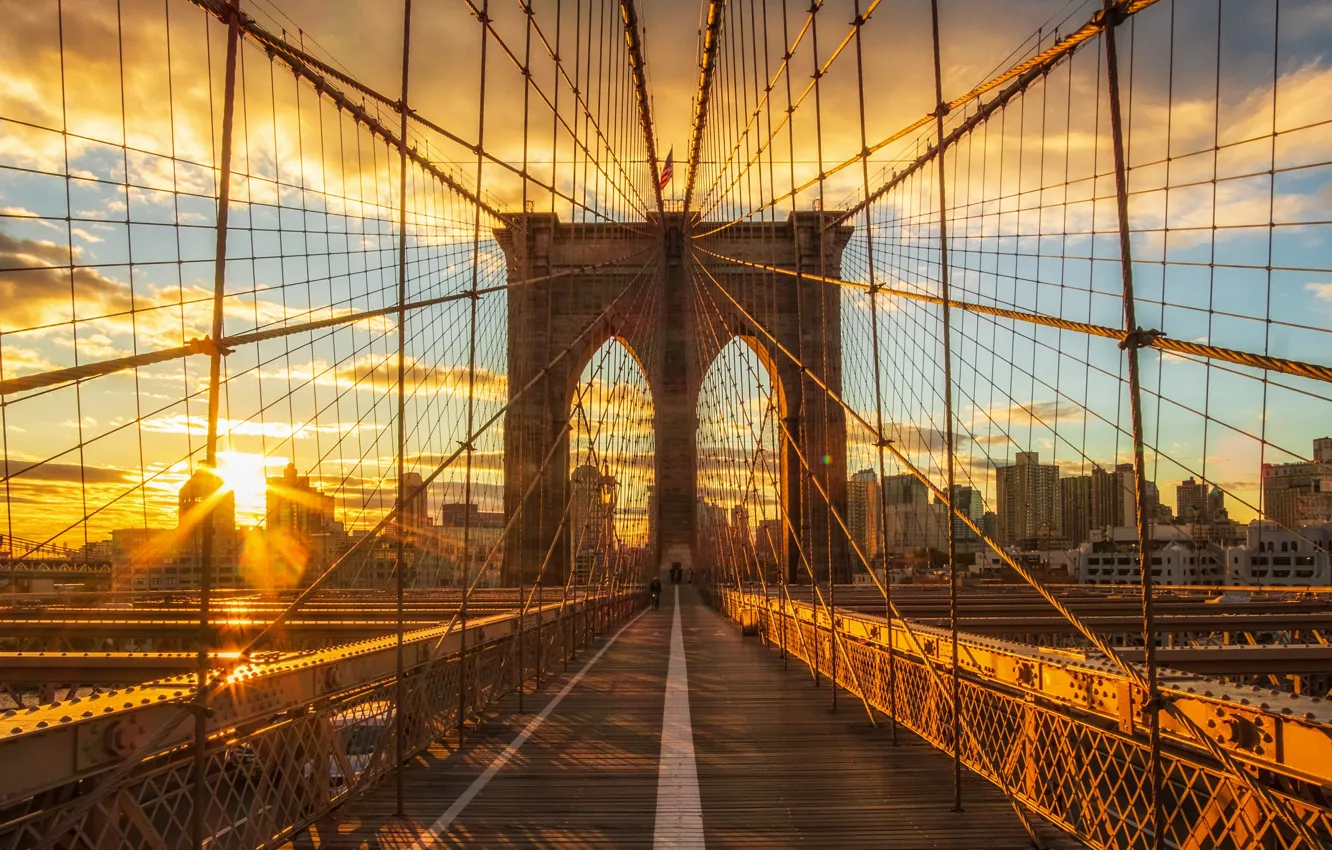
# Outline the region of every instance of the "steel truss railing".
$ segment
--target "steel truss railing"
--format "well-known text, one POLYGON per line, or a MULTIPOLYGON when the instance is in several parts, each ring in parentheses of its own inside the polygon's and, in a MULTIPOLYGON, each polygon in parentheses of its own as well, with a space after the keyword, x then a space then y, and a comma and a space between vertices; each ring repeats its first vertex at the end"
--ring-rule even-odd
MULTIPOLYGON (((145 756, 128 779, 53 837, 49 831, 159 724, 170 719, 180 696, 192 689, 193 675, 170 678, 97 696, 71 699, 7 717, 5 721, 37 734, 10 736, 3 746, 5 764, 25 764, 24 771, 6 771, 0 781, 0 848, 26 848, 56 841, 56 846, 112 848, 179 847, 191 843, 195 799, 205 800, 206 844, 216 848, 272 846, 392 773, 396 746, 394 716, 396 636, 388 636, 264 666, 262 673, 239 670, 209 704, 205 795, 195 795, 191 724, 177 718, 175 732, 158 751, 145 756)), ((475 716, 588 644, 593 635, 627 619, 647 603, 641 592, 592 592, 575 599, 550 601, 522 612, 472 618, 466 629, 446 635, 446 652, 432 664, 431 653, 447 626, 406 634, 404 752, 410 756, 455 733, 460 720, 475 716), (466 682, 466 699, 460 708, 459 682, 466 682)))
MULTIPOLYGON (((461 737, 468 719, 554 661, 568 657, 605 622, 628 615, 638 560, 616 556, 592 589, 548 584, 557 594, 542 601, 541 579, 518 589, 517 613, 467 612, 471 596, 536 487, 530 487, 474 576, 462 557, 459 598, 428 629, 405 632, 406 550, 443 545, 423 534, 409 544, 403 531, 407 507, 442 489, 445 477, 462 478, 462 504, 473 505, 473 456, 483 435, 493 443, 507 409, 542 383, 625 298, 618 297, 522 386, 507 388, 507 403, 478 406, 478 375, 497 335, 483 327, 509 290, 579 276, 649 253, 646 249, 541 277, 527 274, 525 253, 504 279, 488 231, 498 224, 525 240, 525 218, 501 210, 482 175, 490 163, 523 178, 523 213, 530 187, 549 192, 552 214, 559 199, 585 218, 620 221, 618 236, 627 236, 647 206, 633 180, 644 169, 639 147, 653 145, 637 24, 625 20, 643 118, 642 140, 619 117, 616 76, 628 79, 628 60, 598 50, 598 76, 592 88, 591 10, 575 41, 572 69, 560 59, 560 22, 550 45, 529 4, 520 4, 527 33, 521 54, 491 20, 491 3, 466 3, 480 35, 477 131, 473 142, 419 115, 408 100, 413 3, 403 0, 401 94, 393 99, 292 43, 260 25, 240 0, 191 0, 207 34, 226 35, 219 96, 220 150, 205 166, 215 177, 216 191, 193 193, 216 203, 217 221, 199 229, 215 240, 209 294, 190 303, 212 307, 206 336, 118 358, 89 360, 0 381, 6 407, 67 388, 77 396, 89 380, 186 359, 207 357, 210 380, 185 396, 207 401, 205 468, 217 469, 219 439, 229 430, 230 404, 222 398, 240 373, 223 365, 237 347, 253 353, 266 341, 315 343, 302 336, 387 317, 397 323, 378 367, 396 371, 391 466, 396 468, 396 497, 387 512, 349 517, 364 533, 311 577, 238 652, 217 653, 215 526, 204 516, 198 553, 197 664, 193 674, 55 703, 8 716, 0 743, 6 765, 33 765, 0 790, 0 847, 105 846, 258 846, 271 844, 405 762, 405 757, 452 732, 461 737), (282 318, 255 316, 249 333, 227 333, 226 308, 238 298, 228 237, 244 233, 254 198, 242 191, 253 177, 245 57, 271 78, 295 83, 298 94, 312 88, 321 119, 326 108, 354 140, 374 144, 373 212, 360 214, 397 242, 382 250, 379 287, 337 302, 282 309, 282 318), (260 648, 341 572, 359 571, 381 543, 395 561, 396 623, 384 621, 385 637, 315 653, 260 658, 260 648), (422 452, 440 432, 408 421, 406 399, 424 392, 407 373, 425 327, 435 349, 453 347, 454 359, 426 363, 430 377, 452 368, 466 380, 466 417, 455 414, 443 451, 422 452), (487 46, 516 65, 524 88, 523 161, 519 168, 486 149, 487 46), (544 183, 530 169, 528 100, 534 95, 551 111, 551 176, 544 183), (475 156, 474 174, 441 165, 438 138, 475 156), (534 34, 550 54, 555 74, 548 88, 531 73, 534 34), (373 741, 347 746, 338 733, 349 726, 380 729, 373 741), (566 133, 580 162, 558 169, 561 135, 566 133), (435 455, 408 484, 410 456, 435 455), (464 307, 446 327, 435 308, 456 303, 464 307), (577 109, 559 107, 565 85, 577 109), (332 788, 333 767, 344 782, 332 788)), ((301 170, 296 184, 273 184, 345 203, 365 203, 364 185, 340 198, 301 170)), ((480 545, 471 514, 461 521, 464 554, 480 545)), ((622 295, 645 292, 650 267, 636 268, 622 295)), ((297 129, 295 145, 312 160, 325 158, 321 125, 318 158, 297 129)), ((270 103, 274 150, 279 150, 278 101, 270 103)), ((62 269, 78 269, 73 248, 62 269)))
MULTIPOLYGON (((1207 368, 1261 370, 1266 404, 1267 371, 1317 381, 1332 380, 1332 372, 1317 355, 1300 359, 1273 357, 1265 334, 1262 354, 1245 345, 1221 346, 1205 341, 1190 341, 1177 329, 1173 338, 1140 325, 1134 282, 1134 237, 1142 231, 1134 228, 1129 209, 1129 122, 1126 116, 1132 105, 1129 92, 1120 93, 1120 67, 1125 57, 1116 46, 1117 32, 1137 13, 1153 5, 1152 0, 1105 0, 1103 7, 1084 24, 1061 38, 1057 33, 1047 49, 1040 49, 1032 55, 956 98, 946 99, 942 85, 938 2, 931 3, 934 109, 900 131, 871 146, 865 130, 865 73, 861 57, 861 31, 865 18, 858 3, 849 39, 854 40, 860 119, 860 150, 844 160, 825 161, 822 147, 824 136, 818 96, 819 82, 827 69, 818 50, 817 31, 811 22, 815 138, 818 142, 818 175, 798 186, 793 169, 789 177, 789 190, 783 193, 773 179, 770 161, 766 191, 760 168, 757 199, 749 184, 718 222, 700 222, 693 233, 695 256, 705 272, 699 278, 722 296, 717 300, 725 314, 741 316, 736 323, 760 340, 774 359, 786 358, 800 374, 800 411, 807 412, 806 385, 842 408, 850 424, 869 440, 863 458, 878 454, 877 482, 885 479, 885 455, 889 456, 900 473, 918 480, 939 505, 946 506, 946 546, 950 597, 955 599, 959 577, 957 546, 959 534, 967 534, 980 550, 992 550, 999 560, 1030 584, 1116 668, 1115 678, 1122 679, 1125 701, 1150 707, 1141 724, 1129 723, 1125 733, 1134 733, 1134 752, 1145 763, 1135 783, 1121 783, 1133 806, 1141 805, 1130 828, 1101 842, 1117 846, 1213 846, 1210 837, 1193 829, 1181 835, 1172 823, 1190 816, 1190 802, 1171 787, 1174 756, 1162 757, 1160 737, 1173 738, 1172 748, 1182 745, 1197 753, 1196 757, 1226 773, 1225 781, 1239 789, 1225 798, 1240 807, 1253 807, 1248 823, 1257 825, 1248 834, 1230 822, 1229 827, 1236 845, 1322 846, 1326 840, 1326 822, 1311 817, 1285 795, 1283 786, 1251 768, 1247 755, 1234 747, 1236 732, 1217 733, 1219 713, 1196 712, 1173 690, 1163 695, 1158 688, 1159 667, 1155 659, 1157 636, 1152 588, 1154 571, 1145 567, 1154 517, 1147 508, 1149 489, 1146 449, 1153 449, 1159 457, 1168 457, 1144 438, 1144 399, 1151 391, 1140 379, 1139 351, 1144 348, 1207 364, 1207 368), (973 517, 955 503, 959 473, 973 488, 976 483, 967 464, 975 458, 966 456, 955 447, 958 436, 975 437, 965 430, 956 406, 967 400, 966 387, 954 370, 961 366, 975 376, 983 370, 968 362, 967 342, 1010 368, 1020 369, 1014 355, 968 337, 966 319, 981 317, 1071 332, 1120 342, 1119 375, 1106 374, 1123 385, 1128 423, 1108 422, 1132 446, 1131 482, 1134 541, 1144 563, 1141 575, 1143 666, 1128 662, 1045 588, 1040 578, 1020 564, 996 541, 1001 536, 982 532, 979 513, 973 517), (969 280, 987 270, 972 263, 978 237, 972 225, 984 214, 974 210, 982 204, 972 199, 971 151, 960 143, 973 141, 991 118, 1003 115, 1007 106, 1024 102, 1024 95, 1081 48, 1093 45, 1103 48, 1103 57, 1097 60, 1097 87, 1103 86, 1108 107, 1108 138, 1113 168, 1096 173, 1108 183, 1113 178, 1113 192, 1105 195, 1106 207, 1113 200, 1113 225, 1095 233, 1117 237, 1117 251, 1110 252, 1119 284, 1109 289, 1119 298, 1123 323, 1120 328, 1084 321, 1072 321, 993 296, 977 293, 969 280), (762 276, 775 283, 781 274, 795 277, 796 305, 804 303, 801 291, 812 285, 816 292, 828 286, 851 287, 868 292, 869 323, 868 348, 872 351, 874 412, 868 410, 863 384, 855 406, 847 403, 848 391, 842 384, 848 373, 830 377, 827 366, 807 357, 802 347, 784 347, 759 316, 736 301, 714 275, 733 280, 743 275, 762 276), (902 321, 903 334, 918 333, 921 341, 913 343, 931 368, 938 368, 940 389, 933 390, 941 402, 942 425, 937 425, 930 411, 928 425, 938 432, 942 450, 932 447, 928 438, 911 445, 893 443, 900 432, 885 421, 883 395, 895 382, 881 373, 880 304, 891 310, 914 301, 940 309, 908 313, 914 318, 902 321), (779 266, 776 261, 758 262, 733 256, 743 250, 724 235, 710 243, 706 240, 789 199, 793 223, 798 212, 794 199, 817 186, 816 217, 820 235, 815 246, 817 274, 807 248, 797 239, 794 268, 779 266), (849 232, 851 223, 863 228, 863 273, 868 283, 852 283, 842 278, 846 271, 829 274, 825 268, 825 240, 834 240, 837 227, 849 232), (822 213, 826 179, 858 163, 861 173, 859 202, 835 213, 822 213), (905 160, 906 166, 869 182, 869 156, 896 141, 922 131, 914 155, 905 160), (938 286, 914 287, 903 278, 923 277, 938 286), (958 190, 948 191, 953 180, 964 184, 963 203, 958 201, 958 190), (876 264, 876 254, 888 254, 888 268, 876 264), (878 209, 887 223, 876 223, 872 207, 878 209), (958 116, 949 127, 944 120, 955 112, 958 116), (707 249, 717 244, 730 244, 728 248, 707 249), (930 266, 925 272, 913 267, 917 264, 930 266), (979 99, 988 93, 993 98, 986 103, 979 99), (965 177, 960 174, 959 163, 965 163, 965 177), (953 295, 955 285, 966 298, 953 295), (881 229, 877 245, 874 231, 881 229)), ((897 651, 914 651, 931 677, 930 684, 940 689, 940 730, 933 740, 960 742, 960 746, 947 745, 957 752, 970 746, 975 733, 964 720, 963 695, 959 692, 958 677, 964 663, 958 657, 958 611, 950 604, 947 640, 955 649, 933 664, 917 642, 900 648, 888 640, 885 653, 890 671, 897 651), (951 689, 940 683, 935 665, 951 676, 951 689)), ((876 577, 871 549, 888 550, 886 530, 880 547, 855 547, 851 531, 839 517, 842 532, 855 552, 854 566, 863 567, 884 597, 885 608, 893 609, 891 577, 885 557, 883 582, 876 577)), ((842 637, 814 640, 811 666, 817 679, 826 658, 832 678, 843 679, 836 662, 843 643, 842 637)), ((737 150, 751 123, 741 114, 733 117, 732 126, 714 136, 713 145, 737 150)), ((993 426, 986 437, 1033 452, 995 422, 989 410, 982 410, 993 426)), ((835 499, 818 487, 815 510, 826 504, 830 516, 839 513, 835 499)), ((900 374, 898 386, 930 382, 924 366, 918 375, 900 374)), ((725 194, 747 176, 754 157, 733 176, 725 194)), ((1016 338, 1036 340, 1036 327, 1013 332, 1016 338)), ((1314 797, 1321 799, 1327 780, 1319 770, 1314 797)), ((970 764, 993 777, 1003 772, 978 761, 970 764)), ((737 101, 747 81, 743 75, 732 83, 737 101)), ((1107 799, 1101 802, 1109 813, 1122 811, 1124 806, 1107 799)), ((798 318, 801 338, 810 331, 808 315, 798 318)), ((954 781, 955 809, 961 809, 960 781, 954 781)), ((909 401, 928 410, 928 401, 916 393, 909 401)), ((989 151, 982 139, 979 161, 987 164, 989 151)), ((1251 728, 1261 729, 1266 716, 1248 720, 1251 728)), ((802 99, 792 101, 788 95, 787 119, 802 99)), ((1085 395, 1080 406, 1084 415, 1093 416, 1085 395)), ((753 94, 760 104, 758 88, 760 79, 755 70, 753 94)), ((1001 453, 981 452, 991 464, 1001 453)), ((1085 444, 1072 447, 1087 461, 1085 444)), ((1324 741, 1327 729, 1321 729, 1311 740, 1324 741)), ((1276 230, 1278 218, 1270 215, 1269 230, 1276 230)), ((1046 348, 1062 356, 1063 344, 1046 348)), ((886 510, 879 520, 880 529, 887 527, 886 510)), ((1208 824, 1220 823, 1213 808, 1208 824)), ((800 458, 804 476, 811 476, 806 463, 800 458)), ((888 716, 896 717, 890 694, 888 716)), ((865 696, 849 677, 850 689, 865 696)), ((912 416, 910 424, 919 431, 921 423, 912 416)), ((827 592, 830 604, 836 588, 830 585, 827 592)), ((1037 205, 1043 212, 1049 204, 1042 198, 1037 205)), ((794 645, 783 633, 782 646, 794 645)), ((1039 248, 1028 257, 1043 258, 1039 248)), ((743 34, 738 59, 743 63, 743 34)), ((1133 55, 1125 50, 1130 70, 1133 55)), ((1267 430, 1258 440, 1267 445, 1267 430)), ((820 4, 811 5, 811 19, 820 4)), ((1037 382, 1035 365, 1029 374, 1037 382)), ((982 192, 986 174, 982 163, 982 192)), ((789 48, 782 62, 791 60, 789 48)), ((1256 745, 1275 747, 1274 741, 1256 745)), ((970 400, 977 406, 975 389, 970 400)), ((1015 406, 1026 400, 1010 399, 1015 406)), ((1102 94, 1095 100, 1100 110, 1102 94)), ((906 353, 896 349, 891 356, 906 353)))
MULTIPOLYGON (((1144 793, 1150 768, 1149 747, 1135 732, 1146 724, 1149 711, 1135 685, 1105 661, 1075 659, 1057 652, 963 634, 959 644, 961 722, 971 733, 961 738, 961 763, 996 785, 1026 808, 1093 847, 1130 847, 1142 844, 1141 825, 1150 818, 1151 799, 1144 793)), ((954 737, 948 694, 930 681, 926 667, 952 668, 949 630, 839 610, 835 625, 821 606, 750 591, 721 590, 716 603, 730 617, 753 628, 764 639, 832 677, 833 634, 842 659, 835 676, 842 687, 944 751, 952 753, 954 737), (895 654, 895 676, 889 675, 889 651, 895 654)), ((1174 671, 1162 671, 1161 684, 1177 708, 1194 717, 1244 762, 1320 842, 1332 841, 1332 811, 1324 792, 1332 784, 1331 713, 1323 702, 1285 694, 1277 705, 1234 693, 1198 692, 1206 680, 1174 671)), ((1167 798, 1166 846, 1202 848, 1300 847, 1304 838, 1258 800, 1249 786, 1195 745, 1189 734, 1161 713, 1163 793, 1167 798)))

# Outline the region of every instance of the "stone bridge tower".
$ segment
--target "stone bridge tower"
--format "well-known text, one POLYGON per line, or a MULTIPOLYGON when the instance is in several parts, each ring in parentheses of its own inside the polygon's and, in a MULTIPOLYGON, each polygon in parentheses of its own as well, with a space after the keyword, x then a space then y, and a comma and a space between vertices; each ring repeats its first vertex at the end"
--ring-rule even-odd
MULTIPOLYGON (((795 536, 786 535, 786 568, 791 582, 808 582, 809 573, 799 558, 802 547, 822 582, 832 562, 837 581, 850 581, 847 545, 817 490, 805 481, 800 453, 844 516, 847 468, 845 411, 752 323, 759 322, 812 373, 840 392, 842 381, 840 288, 720 261, 708 263, 714 279, 689 260, 688 218, 682 213, 667 213, 637 225, 561 223, 552 213, 522 215, 523 231, 498 229, 495 236, 508 258, 508 377, 511 396, 532 381, 538 382, 507 411, 505 423, 505 511, 511 516, 555 443, 548 470, 506 545, 504 585, 534 582, 558 527, 568 494, 569 449, 566 425, 577 384, 585 365, 606 339, 617 338, 639 359, 653 398, 656 453, 650 521, 653 558, 693 564, 696 550, 697 403, 701 382, 722 346, 738 336, 752 345, 768 367, 784 408, 785 429, 795 440, 780 437, 782 496, 795 536), (595 271, 568 272, 604 263, 595 271), (618 296, 614 309, 597 319, 618 296), (554 360, 544 380, 539 373, 554 360)), ((851 234, 851 227, 825 228, 825 215, 811 210, 782 222, 740 223, 706 240, 708 250, 742 260, 818 275, 821 249, 824 275, 840 276, 841 254, 851 234)), ((569 567, 568 541, 556 545, 543 577, 547 586, 565 581, 569 567)))

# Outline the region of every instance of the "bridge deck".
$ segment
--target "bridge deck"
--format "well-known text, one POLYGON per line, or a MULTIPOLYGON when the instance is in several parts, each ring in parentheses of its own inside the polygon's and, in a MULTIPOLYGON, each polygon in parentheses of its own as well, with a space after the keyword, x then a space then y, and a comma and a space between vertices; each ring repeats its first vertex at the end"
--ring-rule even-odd
MULTIPOLYGON (((951 760, 904 730, 892 748, 886 728, 873 728, 856 699, 843 692, 838 713, 831 713, 829 686, 814 688, 805 667, 794 661, 786 671, 776 653, 745 637, 686 588, 681 591, 681 618, 703 834, 708 846, 816 846, 928 848, 1026 848, 1031 843, 999 791, 970 774, 964 776, 965 812, 951 811, 951 760)), ((653 845, 672 625, 672 588, 667 587, 661 612, 648 612, 610 641, 604 640, 525 700, 529 712, 519 716, 513 695, 471 737, 462 754, 451 744, 438 744, 405 772, 407 818, 395 818, 392 779, 334 813, 293 843, 295 847, 502 846, 566 845, 638 847, 653 845), (478 791, 479 777, 553 699, 558 700, 543 721, 478 791)), ((671 792, 670 812, 687 812, 689 788, 671 792)))

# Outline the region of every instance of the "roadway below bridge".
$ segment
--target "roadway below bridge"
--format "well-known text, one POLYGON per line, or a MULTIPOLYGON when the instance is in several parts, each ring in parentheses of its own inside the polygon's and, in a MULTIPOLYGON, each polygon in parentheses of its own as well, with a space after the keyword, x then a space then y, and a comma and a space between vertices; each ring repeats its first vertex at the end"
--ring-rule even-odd
POLYGON ((526 698, 520 714, 516 695, 507 696, 459 750, 454 741, 438 743, 410 763, 404 773, 406 818, 395 817, 395 786, 391 777, 316 823, 288 845, 299 848, 451 846, 533 846, 700 847, 809 845, 843 847, 1027 848, 1031 841, 1002 793, 970 772, 963 772, 964 812, 952 811, 952 758, 902 729, 895 747, 885 726, 872 726, 858 700, 845 693, 834 714, 828 681, 815 688, 805 664, 784 660, 701 602, 691 586, 681 587, 678 608, 668 585, 660 612, 649 610, 569 664, 526 698))

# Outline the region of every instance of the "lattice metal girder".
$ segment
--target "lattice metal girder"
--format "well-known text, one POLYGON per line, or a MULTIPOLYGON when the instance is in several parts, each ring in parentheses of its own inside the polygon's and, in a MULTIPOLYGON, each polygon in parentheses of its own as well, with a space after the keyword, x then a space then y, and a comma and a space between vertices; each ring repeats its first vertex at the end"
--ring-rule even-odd
MULTIPOLYGON (((20 711, 8 710, 0 721, 0 764, 25 765, 24 770, 0 771, 0 805, 105 770, 127 756, 164 724, 174 722, 176 727, 163 746, 164 751, 193 740, 192 716, 179 708, 194 697, 195 676, 190 674, 20 711)), ((392 677, 395 671, 396 635, 390 635, 237 669, 208 703, 212 712, 207 721, 211 733, 270 719, 287 711, 392 677)), ((406 669, 410 670, 426 662, 438 646, 437 656, 457 653, 461 631, 441 625, 405 634, 406 669)), ((471 649, 518 632, 518 616, 512 612, 469 620, 466 645, 471 649)), ((541 607, 541 623, 555 622, 560 616, 561 603, 557 600, 541 607)), ((584 608, 585 600, 565 604, 565 617, 584 608)), ((528 612, 524 628, 536 629, 537 609, 528 612)))
MULTIPOLYGON (((64 622, 55 618, 0 620, 0 634, 6 637, 82 639, 109 638, 123 639, 142 638, 161 638, 190 639, 199 633, 198 623, 177 615, 177 619, 107 619, 64 622)), ((392 618, 386 616, 378 619, 345 620, 293 619, 283 624, 281 628, 287 635, 304 639, 340 639, 349 641, 376 636, 396 627, 392 618)), ((216 646, 234 646, 247 642, 266 628, 269 620, 257 618, 226 618, 211 624, 216 646)), ((416 630, 428 628, 438 623, 438 617, 425 618, 415 613, 406 623, 406 628, 416 630)))
MULTIPOLYGON (((1160 678, 1163 695, 1240 760, 1276 773, 1332 787, 1332 706, 1325 700, 1257 688, 1234 686, 1175 670, 1162 670, 1160 678)), ((1145 727, 1144 695, 1109 662, 1084 651, 1043 648, 966 635, 959 637, 960 667, 964 672, 990 684, 1019 691, 1112 722, 1127 733, 1145 727)), ((847 638, 886 648, 890 639, 896 653, 919 656, 901 621, 895 621, 888 637, 883 617, 838 612, 837 627, 847 638)), ((912 623, 912 629, 933 661, 946 668, 952 664, 948 630, 912 623)), ((758 596, 746 604, 760 604, 779 614, 789 603, 798 619, 829 628, 828 614, 808 604, 758 596)), ((1160 714, 1162 734, 1177 745, 1198 749, 1196 741, 1169 714, 1160 714)))
MULTIPOLYGON (((1256 631, 1302 631, 1332 627, 1332 613, 1308 613, 1293 611, 1287 614, 1273 613, 1231 614, 1201 611, 1181 614, 1161 614, 1154 619, 1157 633, 1200 633, 1256 631)), ((1056 614, 1024 617, 964 617, 969 632, 976 634, 1075 634, 1078 630, 1066 619, 1056 614)), ((1142 619, 1139 613, 1116 615, 1096 614, 1081 616, 1082 622, 1100 634, 1141 633, 1142 619)), ((946 622, 942 617, 927 615, 916 617, 907 611, 901 613, 915 621, 938 624, 946 622)))
MULTIPOLYGON (((160 605, 149 607, 137 605, 132 608, 85 607, 63 606, 50 609, 61 617, 75 621, 86 619, 98 620, 115 619, 118 610, 123 612, 125 619, 143 620, 150 619, 197 619, 197 607, 160 605)), ((316 619, 340 617, 360 620, 379 619, 393 621, 396 616, 396 604, 391 601, 328 604, 308 603, 292 616, 316 619)), ((278 602, 254 603, 247 601, 235 607, 225 599, 214 602, 212 608, 224 616, 245 616, 261 618, 266 615, 274 615, 285 610, 289 603, 278 602)), ((437 616, 443 606, 457 606, 458 599, 450 599, 417 601, 407 596, 403 609, 410 614, 414 612, 437 616)), ((468 601, 469 610, 485 609, 495 611, 511 610, 518 604, 512 599, 483 599, 468 601)))
POLYGON ((66 561, 50 559, 34 559, 14 561, 0 561, 0 576, 12 574, 17 575, 47 574, 62 575, 76 574, 81 575, 112 575, 112 565, 108 563, 90 563, 78 561, 66 561))

